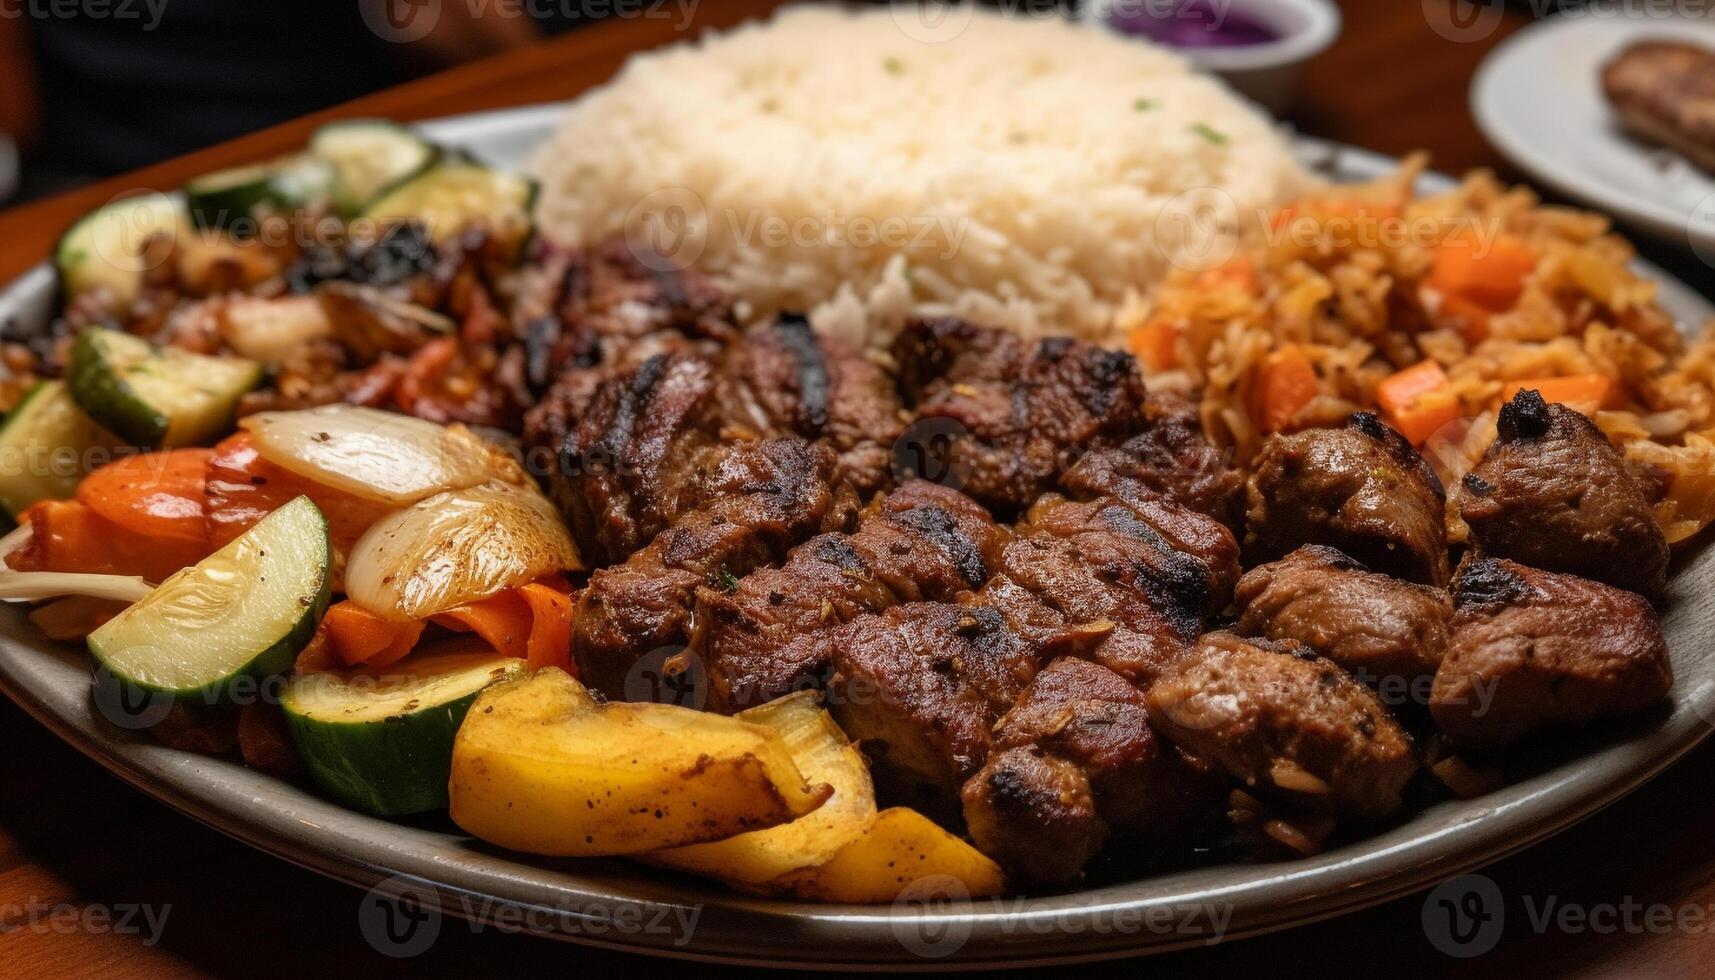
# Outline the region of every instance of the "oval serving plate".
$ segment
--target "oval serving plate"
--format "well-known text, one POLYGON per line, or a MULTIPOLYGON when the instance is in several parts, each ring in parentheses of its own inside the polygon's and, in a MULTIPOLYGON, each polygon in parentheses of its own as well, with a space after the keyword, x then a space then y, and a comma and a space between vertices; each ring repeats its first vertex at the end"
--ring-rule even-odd
MULTIPOLYGON (((908 966, 1025 966, 1153 953, 1280 929, 1386 901, 1529 846, 1625 795, 1699 744, 1715 720, 1715 666, 1702 656, 1715 622, 1715 550, 1703 548, 1680 561, 1664 623, 1678 676, 1670 709, 1568 739, 1552 757, 1521 760, 1515 782, 1478 800, 1437 804, 1392 828, 1310 859, 1264 865, 1231 865, 1192 869, 1056 895, 971 901, 937 896, 889 907, 831 906, 745 897, 695 880, 616 861, 536 861, 484 847, 442 825, 390 823, 349 811, 300 788, 227 761, 175 751, 102 719, 90 696, 90 665, 83 651, 42 639, 16 608, 0 609, 0 689, 67 742, 153 797, 227 834, 296 864, 365 888, 376 885, 451 914, 598 946, 656 955, 758 965, 830 965, 850 969, 908 966)), ((468 147, 498 164, 515 166, 550 127, 560 107, 544 106, 435 121, 422 127, 431 138, 468 147)), ((43 265, 0 292, 0 321, 9 331, 39 329, 52 314, 54 274, 43 265)), ((1338 180, 1366 180, 1387 172, 1395 162, 1363 151, 1304 140, 1304 160, 1338 180)), ((1688 327, 1715 313, 1709 302, 1652 268, 1666 305, 1688 327)), ((1446 188, 1446 177, 1429 177, 1423 190, 1446 188)))

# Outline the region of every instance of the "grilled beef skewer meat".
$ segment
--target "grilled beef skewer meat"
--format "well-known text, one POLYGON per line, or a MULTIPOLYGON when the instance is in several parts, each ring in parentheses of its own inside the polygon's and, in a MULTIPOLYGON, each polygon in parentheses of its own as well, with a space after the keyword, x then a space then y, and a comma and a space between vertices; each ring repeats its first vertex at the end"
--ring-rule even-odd
POLYGON ((822 534, 793 549, 782 566, 761 569, 721 587, 705 586, 698 590, 698 614, 704 630, 703 647, 711 682, 710 706, 727 712, 758 704, 805 685, 820 683, 826 673, 828 652, 821 635, 865 613, 880 612, 903 602, 952 600, 961 592, 978 589, 989 577, 1009 531, 995 523, 986 510, 958 492, 924 481, 911 481, 869 506, 854 532, 822 534))
POLYGON ((1654 598, 1666 587, 1669 547, 1651 508, 1656 489, 1648 477, 1633 472, 1601 431, 1585 416, 1560 404, 1547 404, 1537 391, 1525 390, 1500 410, 1497 439, 1480 463, 1463 479, 1457 497, 1460 513, 1484 554, 1547 570, 1581 576, 1654 598))
POLYGON ((1337 665, 1292 642, 1242 639, 1228 632, 1205 634, 1194 650, 1166 671, 1147 692, 1152 721, 1169 739, 1194 756, 1211 762, 1248 786, 1299 806, 1356 819, 1382 819, 1401 808, 1405 785, 1417 768, 1417 757, 1410 738, 1371 690, 1353 679, 1337 665))
POLYGON ((1016 514, 1046 492, 1082 452, 1120 444, 1143 427, 1144 388, 1132 356, 1064 337, 1027 342, 1014 335, 954 319, 914 321, 896 339, 892 353, 900 371, 900 386, 924 433, 937 423, 934 438, 944 437, 950 445, 918 447, 924 457, 943 457, 959 477, 961 490, 1002 515, 1016 514))
POLYGON ((1636 594, 1575 576, 1539 570, 1499 558, 1474 558, 1463 563, 1454 589, 1457 603, 1450 646, 1433 685, 1431 710, 1438 727, 1462 748, 1495 749, 1551 726, 1584 724, 1595 719, 1643 710, 1662 702, 1672 684, 1672 668, 1658 618, 1649 602, 1636 594))
POLYGON ((1204 434, 1193 407, 1188 401, 1150 394, 1144 405, 1147 428, 1117 448, 1091 452, 1081 457, 1060 479, 1060 488, 1078 498, 1110 493, 1132 501, 1152 494, 1214 519, 1230 529, 1241 528, 1244 508, 1244 477, 1231 463, 1229 454, 1215 447, 1204 434))
POLYGON ((794 438, 728 444, 708 450, 699 462, 698 492, 707 502, 683 515, 627 561, 594 572, 578 600, 571 646, 584 682, 614 698, 640 699, 634 669, 641 657, 658 652, 668 655, 692 642, 696 588, 712 581, 731 580, 781 559, 789 548, 820 531, 845 528, 857 509, 847 486, 833 483, 834 460, 832 452, 794 438))
POLYGON ((1234 629, 1242 635, 1302 644, 1373 686, 1415 681, 1434 675, 1447 648, 1452 602, 1445 591, 1377 574, 1333 548, 1309 544, 1276 563, 1253 568, 1238 583, 1239 619, 1234 629))
POLYGON ((1409 442, 1370 413, 1356 413, 1341 429, 1313 429, 1266 440, 1247 483, 1246 563, 1276 561, 1305 544, 1329 544, 1375 570, 1440 588, 1450 579, 1445 526, 1445 497, 1438 478, 1409 442))
POLYGON ((758 433, 795 434, 807 440, 824 442, 836 452, 836 480, 847 482, 865 499, 891 482, 891 451, 903 428, 901 401, 892 377, 849 345, 814 332, 807 318, 786 314, 771 323, 752 328, 730 349, 724 367, 723 418, 729 425, 746 427, 758 433))

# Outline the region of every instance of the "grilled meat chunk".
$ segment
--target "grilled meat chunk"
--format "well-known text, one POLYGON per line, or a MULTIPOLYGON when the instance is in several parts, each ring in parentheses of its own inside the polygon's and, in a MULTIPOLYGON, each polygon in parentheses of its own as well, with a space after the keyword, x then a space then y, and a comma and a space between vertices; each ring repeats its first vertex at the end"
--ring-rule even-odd
POLYGON ((806 439, 826 441, 838 455, 837 479, 848 481, 864 498, 889 483, 892 447, 903 429, 900 398, 891 378, 849 344, 814 333, 807 318, 785 314, 773 322, 751 329, 730 351, 726 366, 727 383, 723 387, 724 417, 729 424, 743 425, 759 433, 794 433, 806 439))
POLYGON ((955 320, 936 320, 911 323, 895 342, 894 357, 901 371, 901 385, 919 420, 944 419, 952 430, 945 456, 962 480, 961 488, 972 497, 1002 513, 1017 513, 1053 486, 1059 475, 1084 451, 1117 445, 1142 427, 1143 385, 1132 356, 1063 337, 1027 343, 1008 333, 955 320))
POLYGON ((715 370, 708 361, 682 352, 651 357, 634 371, 601 383, 588 409, 555 448, 556 465, 548 480, 548 492, 565 517, 582 553, 598 565, 619 561, 639 549, 681 515, 703 503, 700 459, 715 442, 719 422, 714 410, 715 370))
POLYGON ((1602 68, 1602 88, 1626 130, 1646 142, 1666 146, 1705 170, 1715 171, 1715 52, 1701 45, 1663 40, 1648 40, 1629 45, 1602 68))
POLYGON ((1434 675, 1446 650, 1453 605, 1446 591, 1403 581, 1373 572, 1333 548, 1309 544, 1280 561, 1251 570, 1237 584, 1239 618, 1235 628, 1241 635, 1301 643, 1373 686, 1387 679, 1413 680, 1434 675))
POLYGON ((1460 513, 1484 554, 1599 581, 1654 598, 1664 590, 1670 553, 1651 506, 1655 490, 1648 477, 1633 473, 1600 430, 1583 415, 1560 404, 1547 404, 1536 391, 1521 391, 1500 413, 1497 439, 1480 463, 1463 480, 1457 497, 1460 513))
POLYGON ((1266 562, 1281 558, 1307 543, 1333 546, 1375 570, 1432 586, 1445 586, 1449 578, 1443 491, 1433 471, 1404 438, 1369 413, 1356 413, 1341 429, 1314 429, 1267 439, 1247 483, 1247 562, 1266 562))
POLYGON ((1061 478, 1060 487, 1071 495, 1084 497, 1109 494, 1131 499, 1152 493, 1198 513, 1211 517, 1229 528, 1239 528, 1243 513, 1244 476, 1231 465, 1228 454, 1216 448, 1204 435, 1194 411, 1187 412, 1180 405, 1152 394, 1144 409, 1150 423, 1146 429, 1117 448, 1084 454, 1061 478))
POLYGON ((903 602, 953 600, 959 593, 977 589, 986 581, 1009 534, 982 507, 956 491, 922 481, 912 481, 871 505, 852 534, 822 534, 793 549, 782 566, 759 569, 728 588, 699 588, 699 617, 706 628, 705 653, 710 673, 712 704, 723 710, 737 710, 821 679, 827 668, 827 650, 819 635, 865 613, 876 613, 903 602))
POLYGON ((1418 766, 1412 742, 1371 690, 1351 678, 1340 667, 1297 644, 1242 639, 1228 632, 1206 634, 1194 650, 1167 669, 1149 690, 1147 700, 1153 723, 1182 749, 1215 764, 1250 787, 1344 817, 1367 819, 1387 817, 1402 805, 1402 791, 1418 766))
POLYGON ((855 508, 831 483, 834 465, 832 452, 794 438, 736 443, 712 449, 705 456, 699 491, 708 502, 686 513, 625 562, 596 571, 580 595, 574 620, 573 653, 585 683, 617 699, 630 697, 625 681, 641 656, 670 647, 683 647, 691 642, 696 588, 711 581, 740 576, 782 558, 789 548, 818 531, 843 527, 855 508))
POLYGON ((879 785, 931 812, 957 796, 961 784, 988 757, 991 727, 1024 691, 1039 667, 1039 648, 1011 628, 1000 611, 983 606, 940 603, 910 603, 860 617, 826 634, 824 641, 834 669, 828 706, 846 734, 862 743, 876 773, 879 785))
POLYGON ((1574 576, 1535 569, 1499 558, 1472 558, 1463 563, 1455 587, 1456 607, 1449 649, 1433 684, 1431 711, 1437 726, 1459 746, 1472 749, 1497 749, 1550 726, 1583 724, 1596 719, 1637 711, 1661 703, 1672 684, 1672 669, 1659 620, 1650 604, 1636 594, 1574 576))
POLYGON ((961 790, 966 824, 978 847, 1001 863, 1016 880, 1037 884, 1074 882, 1115 831, 1152 835, 1179 833, 1215 799, 1213 780, 1154 732, 1142 692, 1111 671, 1080 658, 1058 658, 1037 674, 1027 691, 994 729, 995 752, 961 790))

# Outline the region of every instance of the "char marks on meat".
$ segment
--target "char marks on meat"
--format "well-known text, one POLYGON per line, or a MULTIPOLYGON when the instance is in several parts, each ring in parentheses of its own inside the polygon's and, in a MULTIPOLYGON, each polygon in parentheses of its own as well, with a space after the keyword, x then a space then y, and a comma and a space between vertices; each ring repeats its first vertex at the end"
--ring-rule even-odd
POLYGON ((863 498, 885 487, 890 477, 892 447, 903 429, 901 401, 891 377, 849 344, 814 333, 807 318, 784 314, 774 322, 750 329, 728 354, 723 393, 726 421, 762 433, 793 433, 810 440, 825 442, 837 453, 837 479, 848 481, 863 498))
POLYGON ((1278 562, 1252 569, 1240 580, 1237 590, 1239 618, 1235 629, 1243 635, 1301 643, 1374 686, 1383 681, 1411 681, 1434 675, 1446 650, 1453 604, 1445 591, 1372 572, 1335 549, 1309 544, 1278 562))
POLYGON ((701 458, 698 493, 706 502, 686 513, 625 562, 596 571, 580 595, 574 620, 573 653, 584 682, 616 699, 635 696, 626 683, 640 657, 654 653, 670 654, 693 641, 695 595, 698 586, 735 579, 783 557, 789 548, 819 531, 844 527, 853 513, 848 491, 834 489, 832 452, 794 438, 728 444, 711 449, 701 458))
POLYGON ((611 564, 640 549, 679 516, 702 503, 700 483, 702 453, 715 443, 718 426, 713 408, 716 380, 713 365, 701 358, 679 352, 652 357, 631 373, 612 378, 598 388, 587 411, 555 449, 556 461, 548 481, 549 494, 564 514, 582 553, 598 564, 611 564))
POLYGON ((1212 518, 1231 529, 1242 526, 1244 476, 1231 465, 1229 454, 1215 447, 1204 434, 1193 407, 1181 399, 1169 399, 1152 393, 1145 405, 1147 428, 1117 448, 1087 453, 1061 477, 1060 488, 1075 496, 1114 495, 1131 500, 1153 494, 1212 518))
POLYGON ((1413 743, 1375 694, 1332 662, 1295 643, 1242 639, 1228 632, 1207 633, 1192 652, 1171 666, 1149 690, 1147 701, 1155 725, 1181 748, 1218 766, 1247 785, 1306 808, 1358 819, 1386 818, 1402 806, 1404 787, 1418 767, 1413 743))
POLYGON ((1536 391, 1521 391, 1499 414, 1498 437, 1481 462, 1463 479, 1457 498, 1461 515, 1484 554, 1599 581, 1654 598, 1664 590, 1669 560, 1669 548, 1651 507, 1656 492, 1648 477, 1633 472, 1596 425, 1580 413, 1559 404, 1547 404, 1536 391))
POLYGON ((1660 624, 1649 602, 1636 594, 1576 576, 1535 569, 1503 559, 1471 557, 1462 564, 1455 586, 1456 606, 1450 645, 1433 684, 1431 710, 1438 727, 1456 744, 1469 749, 1495 749, 1552 726, 1577 725, 1654 706, 1664 699, 1672 683, 1672 669, 1660 624))
POLYGON ((1009 532, 996 524, 985 509, 956 491, 924 481, 911 481, 869 506, 854 532, 822 534, 793 549, 782 566, 758 569, 729 588, 699 588, 699 609, 710 676, 712 706, 730 711, 756 704, 824 678, 830 658, 825 633, 864 614, 880 612, 900 603, 953 600, 961 593, 979 588, 988 578, 1009 532))
POLYGON ((964 820, 974 841, 1017 880, 1033 884, 1059 884, 1077 880, 1088 863, 1116 831, 1156 838, 1182 833, 1195 817, 1210 814, 1216 784, 1203 769, 1161 739, 1152 727, 1144 696, 1134 685, 1098 664, 1067 656, 1052 662, 1035 677, 1028 690, 994 728, 992 754, 962 790, 964 820))
POLYGON ((1356 413, 1341 429, 1313 429, 1266 440, 1246 486, 1247 510, 1246 558, 1252 562, 1276 561, 1305 544, 1330 544, 1373 569, 1427 585, 1445 586, 1450 576, 1446 538, 1444 493, 1432 469, 1403 437, 1369 413, 1356 413))
POLYGON ((1081 452, 1118 445, 1143 427, 1144 388, 1132 356, 1065 337, 1028 342, 1004 332, 953 319, 914 321, 896 339, 893 352, 907 400, 919 420, 944 419, 952 430, 945 456, 961 476, 963 491, 1002 514, 1018 513, 1050 488, 1081 452))

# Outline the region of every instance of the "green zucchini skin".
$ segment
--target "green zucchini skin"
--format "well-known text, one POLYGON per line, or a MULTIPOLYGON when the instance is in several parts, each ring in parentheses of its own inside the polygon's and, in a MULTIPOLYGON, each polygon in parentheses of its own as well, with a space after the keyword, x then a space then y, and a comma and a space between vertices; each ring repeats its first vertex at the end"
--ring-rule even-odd
MULTIPOLYGON (((96 673, 97 685, 116 685, 123 691, 148 698, 165 696, 175 700, 204 705, 234 704, 253 699, 263 682, 291 671, 298 654, 312 639, 331 599, 331 547, 328 542, 325 517, 303 496, 286 506, 295 506, 301 500, 315 516, 321 538, 320 567, 313 572, 319 579, 317 590, 288 629, 224 675, 204 684, 175 687, 149 683, 130 674, 123 664, 116 662, 117 651, 108 649, 104 629, 98 629, 87 638, 87 647, 100 668, 96 673)), ((188 636, 186 642, 196 642, 188 636)))
POLYGON ((310 206, 327 199, 335 179, 332 164, 309 157, 291 157, 279 161, 233 168, 192 179, 184 185, 186 205, 194 226, 199 229, 237 232, 254 232, 256 215, 260 209, 283 213, 310 206))
POLYGON ((116 441, 78 408, 62 381, 44 381, 31 388, 0 424, 0 509, 14 519, 30 505, 46 499, 71 499, 83 475, 83 453, 97 447, 112 448, 116 441), (53 470, 58 465, 54 455, 70 451, 80 457, 64 475, 53 470), (32 458, 42 458, 48 472, 32 472, 32 458))
MULTIPOLYGON (((475 690, 454 699, 372 721, 343 722, 310 717, 293 696, 299 685, 314 682, 315 674, 292 679, 282 697, 288 730, 304 768, 325 793, 345 805, 376 816, 395 817, 446 809, 454 740, 461 723, 483 689, 475 690)), ((523 661, 496 658, 493 682, 524 674, 523 661)))
POLYGON ((140 339, 120 331, 92 327, 81 332, 73 343, 66 377, 73 399, 95 422, 140 448, 166 447, 170 438, 177 445, 194 445, 231 430, 240 396, 261 382, 265 372, 260 364, 235 358, 212 357, 152 347, 140 339), (170 411, 152 403, 126 375, 146 370, 153 372, 152 379, 176 386, 177 392, 196 391, 202 402, 182 409, 177 431, 170 411), (196 379, 206 382, 225 374, 221 388, 197 388, 196 379), (142 353, 142 364, 125 365, 124 358, 142 353), (129 356, 123 347, 133 348, 129 356))
POLYGON ((69 359, 67 380, 75 399, 93 418, 120 437, 139 447, 155 447, 164 441, 171 419, 139 397, 107 363, 107 355, 101 346, 99 330, 84 330, 74 341, 69 359))

